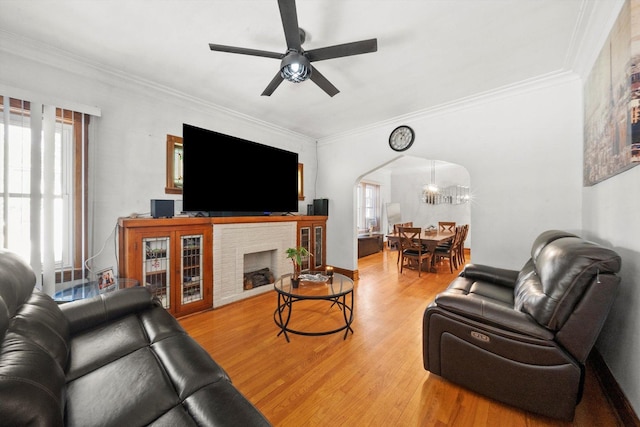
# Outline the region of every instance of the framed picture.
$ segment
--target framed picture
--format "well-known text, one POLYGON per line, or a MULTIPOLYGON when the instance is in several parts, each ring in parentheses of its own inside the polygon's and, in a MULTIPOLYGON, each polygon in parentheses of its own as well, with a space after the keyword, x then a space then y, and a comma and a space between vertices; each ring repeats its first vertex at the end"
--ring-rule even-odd
POLYGON ((183 150, 183 139, 180 137, 171 135, 167 135, 166 164, 166 179, 165 194, 182 194, 183 172, 183 164, 182 160, 183 150))
POLYGON ((302 163, 298 163, 297 180, 298 178, 298 200, 303 200, 305 199, 304 192, 304 180, 303 165, 302 163))
POLYGON ((97 273, 98 288, 101 292, 111 287, 115 287, 115 277, 113 273, 113 268, 109 268, 101 271, 97 273))

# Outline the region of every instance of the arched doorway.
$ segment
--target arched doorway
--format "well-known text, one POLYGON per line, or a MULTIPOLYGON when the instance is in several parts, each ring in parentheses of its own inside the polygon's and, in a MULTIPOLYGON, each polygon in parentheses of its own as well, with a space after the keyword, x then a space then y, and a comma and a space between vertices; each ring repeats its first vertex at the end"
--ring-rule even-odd
MULTIPOLYGON (((372 200, 357 200, 356 208, 358 235, 367 234, 371 223, 374 223, 373 231, 384 235, 391 231, 394 223, 401 222, 412 222, 416 226, 422 227, 437 226, 439 221, 451 221, 460 224, 471 224, 469 191, 470 185, 470 175, 466 168, 454 163, 411 156, 402 156, 361 176, 357 183, 356 198, 362 197, 365 188, 377 186, 379 191, 376 214, 372 221, 371 208, 368 215, 363 215, 363 203, 372 204, 372 200), (393 222, 388 219, 388 208, 395 211, 399 221, 393 222), (428 197, 434 193, 426 193, 430 185, 437 186, 436 193, 439 197, 428 197)), ((470 249, 471 239, 469 234, 465 243, 465 248, 470 249)))

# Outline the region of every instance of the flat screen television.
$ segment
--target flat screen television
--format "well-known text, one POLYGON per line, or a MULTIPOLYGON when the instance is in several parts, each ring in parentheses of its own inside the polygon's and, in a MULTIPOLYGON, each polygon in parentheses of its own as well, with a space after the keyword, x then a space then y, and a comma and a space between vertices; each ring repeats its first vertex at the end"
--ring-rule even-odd
POLYGON ((278 214, 286 214, 298 211, 298 173, 298 154, 289 151, 190 125, 183 123, 183 211, 214 216, 244 216, 278 214))

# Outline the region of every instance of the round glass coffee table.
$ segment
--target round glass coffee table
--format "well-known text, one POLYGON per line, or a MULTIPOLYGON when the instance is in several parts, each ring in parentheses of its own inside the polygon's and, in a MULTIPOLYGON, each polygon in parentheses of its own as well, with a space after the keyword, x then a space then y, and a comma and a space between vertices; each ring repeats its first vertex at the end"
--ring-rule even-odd
POLYGON ((331 276, 327 276, 322 272, 307 272, 301 275, 301 279, 298 287, 294 287, 291 280, 292 274, 283 275, 273 284, 278 296, 277 308, 274 313, 274 321, 281 329, 277 336, 283 333, 288 343, 290 342, 288 333, 311 336, 327 335, 343 331, 345 340, 349 332, 353 333, 351 326, 353 319, 353 308, 354 300, 353 295, 354 285, 353 280, 341 274, 335 273, 331 276), (337 307, 341 312, 345 324, 335 329, 320 331, 306 331, 289 328, 294 303, 309 300, 324 300, 331 304, 329 308, 337 307))

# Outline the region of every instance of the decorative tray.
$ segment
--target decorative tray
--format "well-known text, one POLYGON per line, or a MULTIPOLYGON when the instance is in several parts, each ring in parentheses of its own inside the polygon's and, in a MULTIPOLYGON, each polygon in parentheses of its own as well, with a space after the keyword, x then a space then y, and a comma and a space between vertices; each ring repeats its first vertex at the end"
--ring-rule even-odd
POLYGON ((329 279, 329 277, 318 273, 319 274, 303 274, 299 275, 299 279, 302 281, 311 282, 327 282, 329 279))

